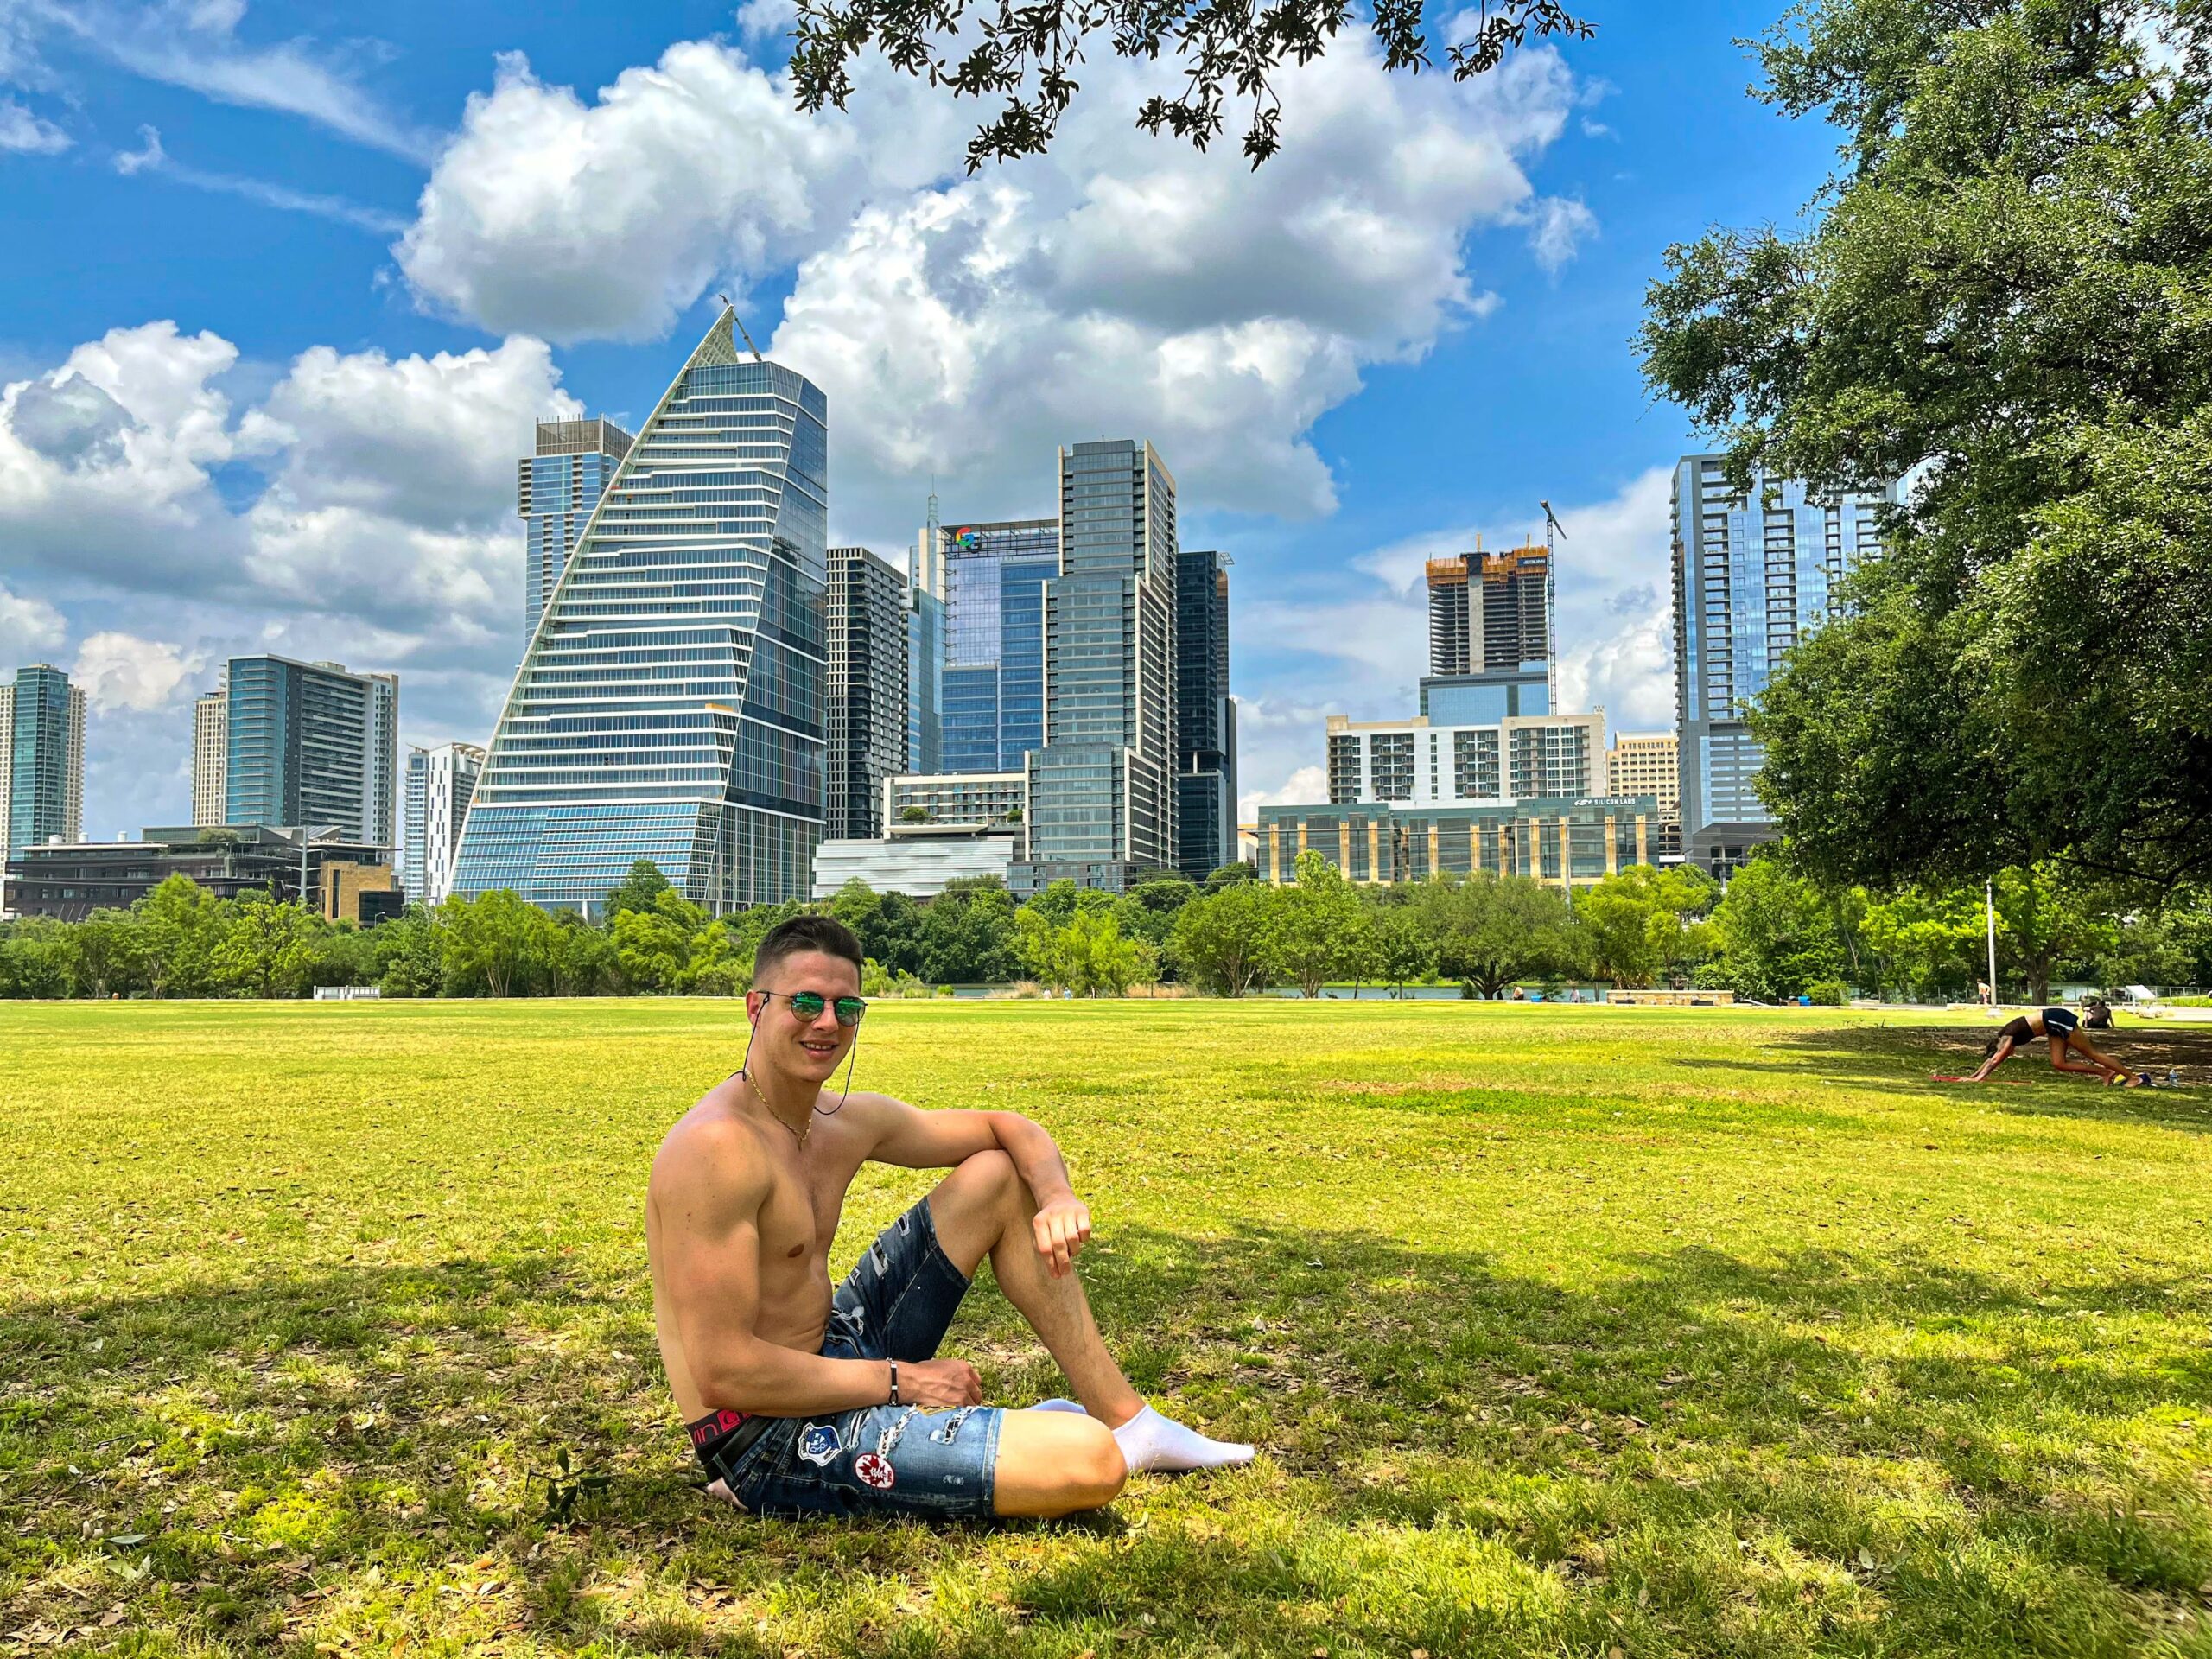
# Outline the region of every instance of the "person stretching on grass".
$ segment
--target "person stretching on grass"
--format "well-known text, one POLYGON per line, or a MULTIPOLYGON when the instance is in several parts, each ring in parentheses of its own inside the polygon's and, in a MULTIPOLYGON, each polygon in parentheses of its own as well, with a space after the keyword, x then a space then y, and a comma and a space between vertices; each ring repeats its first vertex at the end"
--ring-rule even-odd
MULTIPOLYGON (((2017 1016, 1999 1030, 1986 1046, 1986 1059, 1977 1071, 1962 1081, 1980 1083, 2017 1050, 2025 1047, 2037 1037, 2048 1038, 2050 1063, 2056 1071, 2103 1076, 2107 1083, 2139 1087, 2149 1081, 2147 1074, 2132 1073, 2094 1047, 2081 1033, 2081 1019, 2069 1009, 2053 1007, 2017 1016), (2088 1064, 2071 1063, 2066 1057, 2069 1049, 2085 1057, 2088 1064)), ((2091 998, 2087 1002, 2092 1025, 2111 1026, 2109 1013, 2101 999, 2091 998)))
POLYGON ((657 1335, 671 1389, 715 1496, 749 1511, 778 1514, 1056 1516, 1108 1504, 1133 1471, 1203 1469, 1249 1461, 1253 1447, 1213 1441, 1161 1415, 1136 1394, 1103 1344, 1073 1265, 1092 1228, 1050 1135, 1027 1117, 1004 1111, 920 1110, 882 1095, 845 1092, 823 1105, 823 1087, 855 1046, 862 1014, 861 944, 835 919, 804 915, 771 929, 756 951, 746 1065, 699 1100, 666 1135, 652 1169, 645 1213, 657 1335), (988 1255, 1001 1288, 1058 1363, 1078 1399, 1015 1412, 982 1405, 976 1368, 935 1354, 978 1265, 988 1255), (877 1237, 834 1294, 826 1266, 846 1192, 862 1164, 953 1172, 877 1237))

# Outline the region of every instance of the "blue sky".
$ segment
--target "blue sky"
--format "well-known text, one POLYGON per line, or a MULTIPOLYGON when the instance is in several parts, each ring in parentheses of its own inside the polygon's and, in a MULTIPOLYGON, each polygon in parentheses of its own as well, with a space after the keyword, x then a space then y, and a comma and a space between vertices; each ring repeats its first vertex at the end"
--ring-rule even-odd
POLYGON ((1185 542, 1233 553, 1233 684, 1243 704, 1245 799, 1313 798, 1323 715, 1408 713, 1425 645, 1415 578, 1427 554, 1518 538, 1549 497, 1570 530, 1560 582, 1565 688, 1631 730, 1669 723, 1665 472, 1692 440, 1677 411, 1647 403, 1631 354, 1642 296, 1665 246, 1712 225, 1794 219, 1832 161, 1831 135, 1751 101, 1739 38, 1769 28, 1780 4, 1590 4, 1598 38, 1523 56, 1482 83, 1385 75, 1359 41, 1285 84, 1287 150, 1258 173, 1131 130, 1139 72, 1099 63, 1053 156, 964 178, 957 162, 972 112, 875 70, 845 117, 801 118, 778 83, 779 4, 393 5, 350 16, 374 35, 334 35, 330 9, 251 0, 0 0, 0 665, 44 658, 73 668, 92 699, 86 830, 103 837, 188 816, 189 702, 232 652, 265 648, 401 672, 407 741, 485 740, 519 652, 521 546, 512 485, 533 415, 647 410, 727 290, 764 346, 831 393, 833 536, 895 552, 910 543, 933 474, 950 518, 1048 513, 1054 444, 1096 435, 1152 436, 1178 477, 1185 542))

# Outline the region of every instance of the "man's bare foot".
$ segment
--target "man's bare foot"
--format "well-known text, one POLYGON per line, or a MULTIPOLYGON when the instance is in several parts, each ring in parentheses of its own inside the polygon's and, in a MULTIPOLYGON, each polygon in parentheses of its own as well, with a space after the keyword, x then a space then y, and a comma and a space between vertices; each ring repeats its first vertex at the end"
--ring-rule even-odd
POLYGON ((705 1489, 707 1496, 710 1498, 727 1504, 743 1512, 744 1506, 736 1499, 723 1479, 717 1478, 705 1489))

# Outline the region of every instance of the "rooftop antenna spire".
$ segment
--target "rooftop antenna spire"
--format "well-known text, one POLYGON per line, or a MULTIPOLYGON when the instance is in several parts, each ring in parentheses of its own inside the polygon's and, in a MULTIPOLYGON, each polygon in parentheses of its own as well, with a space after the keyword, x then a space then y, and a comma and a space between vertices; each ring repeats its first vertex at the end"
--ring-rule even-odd
POLYGON ((765 359, 736 313, 734 305, 726 294, 716 295, 729 313, 734 327, 756 362, 765 363, 765 359))

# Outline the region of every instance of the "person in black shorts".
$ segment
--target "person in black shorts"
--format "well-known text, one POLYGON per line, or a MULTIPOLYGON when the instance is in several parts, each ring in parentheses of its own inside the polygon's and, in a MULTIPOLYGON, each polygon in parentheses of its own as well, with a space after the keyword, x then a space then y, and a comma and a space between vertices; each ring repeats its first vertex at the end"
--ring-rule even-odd
MULTIPOLYGON (((2009 1057, 2039 1037, 2048 1039, 2050 1064, 2057 1071, 2102 1076, 2107 1083, 2136 1087, 2148 1081, 2146 1075, 2132 1073, 2097 1049, 2081 1033, 2082 1019, 2070 1009, 2053 1007, 2018 1015, 1999 1029, 1986 1046, 1986 1059, 1978 1071, 1964 1081, 1984 1082, 2009 1057), (2068 1060, 2069 1050, 2085 1058, 2087 1065, 2068 1060)), ((2109 1027, 2111 1016, 2100 999, 2090 999, 2088 1004, 2092 1023, 2109 1027)))

